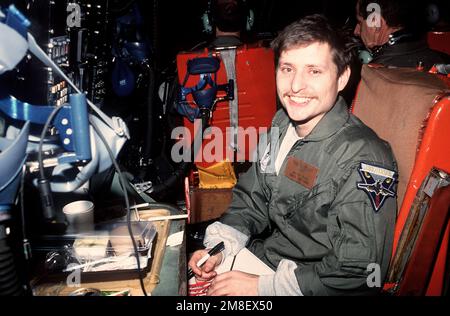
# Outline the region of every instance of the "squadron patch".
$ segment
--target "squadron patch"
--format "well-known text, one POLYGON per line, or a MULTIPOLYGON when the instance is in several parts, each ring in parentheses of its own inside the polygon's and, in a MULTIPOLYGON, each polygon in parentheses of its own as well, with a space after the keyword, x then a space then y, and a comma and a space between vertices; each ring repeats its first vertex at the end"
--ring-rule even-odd
POLYGON ((396 181, 396 172, 376 166, 371 165, 363 163, 362 162, 358 170, 364 182, 357 182, 357 188, 365 191, 368 195, 373 207, 374 207, 375 212, 378 212, 387 198, 391 197, 395 198, 396 194, 393 188, 396 181))

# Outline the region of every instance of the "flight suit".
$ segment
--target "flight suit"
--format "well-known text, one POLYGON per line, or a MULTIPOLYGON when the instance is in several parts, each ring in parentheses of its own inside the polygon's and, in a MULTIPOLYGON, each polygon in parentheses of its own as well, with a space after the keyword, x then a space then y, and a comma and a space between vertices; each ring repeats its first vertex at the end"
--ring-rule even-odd
MULTIPOLYGON (((345 101, 340 96, 333 108, 323 117, 310 134, 295 143, 282 165, 279 174, 266 172, 267 157, 263 156, 240 178, 233 191, 233 200, 228 210, 220 219, 221 223, 232 227, 247 236, 255 236, 268 229, 270 236, 249 249, 275 270, 283 258, 296 262, 295 275, 303 295, 351 295, 370 294, 380 289, 368 286, 367 277, 379 267, 381 283, 386 274, 391 254, 397 206, 395 190, 397 175, 397 166, 390 146, 348 111, 345 101)), ((280 137, 274 137, 281 143, 290 120, 285 111, 281 108, 274 117, 271 130, 279 129, 280 137)))

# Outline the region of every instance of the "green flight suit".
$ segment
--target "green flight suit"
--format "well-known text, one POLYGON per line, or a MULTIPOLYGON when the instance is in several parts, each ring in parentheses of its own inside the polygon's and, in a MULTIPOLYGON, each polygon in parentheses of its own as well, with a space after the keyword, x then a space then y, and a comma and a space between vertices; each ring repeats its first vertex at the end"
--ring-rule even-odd
MULTIPOLYGON (((269 228, 271 235, 256 247, 248 247, 275 270, 282 259, 289 259, 298 264, 295 272, 301 292, 305 295, 351 295, 372 294, 380 289, 368 287, 367 278, 374 270, 368 269, 370 264, 378 264, 382 283, 386 274, 391 254, 397 206, 395 193, 397 165, 389 144, 382 140, 370 129, 348 111, 345 101, 340 96, 334 107, 323 117, 310 134, 295 144, 284 161, 279 174, 262 172, 260 161, 256 162, 239 180, 233 191, 233 199, 229 209, 219 221, 249 236, 257 235, 269 228), (293 157, 319 169, 313 188, 309 189, 285 175, 288 157, 293 157), (362 170, 362 165, 395 172, 395 176, 381 178, 384 182, 384 186, 365 181, 364 176, 370 179, 381 177, 362 170), (390 189, 392 194, 386 194, 390 189)), ((278 126, 281 134, 279 141, 283 138, 290 120, 285 111, 281 108, 273 118, 272 127, 278 126)))

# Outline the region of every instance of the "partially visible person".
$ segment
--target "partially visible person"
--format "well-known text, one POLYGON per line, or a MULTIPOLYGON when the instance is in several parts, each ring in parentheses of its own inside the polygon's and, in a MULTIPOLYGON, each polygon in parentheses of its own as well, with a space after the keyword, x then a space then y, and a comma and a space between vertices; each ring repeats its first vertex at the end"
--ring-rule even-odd
POLYGON ((427 5, 426 10, 426 15, 429 28, 430 26, 430 31, 446 32, 450 32, 450 2, 443 0, 431 0, 431 2, 427 5))
POLYGON ((241 36, 246 27, 248 8, 246 8, 246 3, 242 0, 212 0, 209 10, 210 10, 209 16, 211 25, 215 37, 209 45, 211 48, 242 45, 241 36))
POLYGON ((366 47, 372 54, 372 63, 382 64, 386 66, 405 67, 416 67, 420 66, 427 70, 437 63, 450 63, 450 57, 445 54, 431 50, 427 45, 426 38, 418 25, 420 25, 420 16, 413 12, 418 12, 417 5, 414 1, 400 0, 357 0, 356 11, 357 24, 354 31, 355 35, 360 37, 366 47))
MULTIPOLYGON (((206 48, 210 51, 214 51, 221 48, 237 47, 243 45, 242 36, 247 27, 249 10, 246 1, 242 0, 209 0, 206 12, 202 15, 204 31, 212 36, 206 41, 202 41, 189 50, 189 52, 201 52, 206 48)), ((185 115, 177 111, 177 96, 180 90, 178 77, 175 75, 172 85, 170 96, 168 102, 171 104, 169 112, 185 115)), ((164 91, 160 86, 160 98, 163 99, 164 91)))

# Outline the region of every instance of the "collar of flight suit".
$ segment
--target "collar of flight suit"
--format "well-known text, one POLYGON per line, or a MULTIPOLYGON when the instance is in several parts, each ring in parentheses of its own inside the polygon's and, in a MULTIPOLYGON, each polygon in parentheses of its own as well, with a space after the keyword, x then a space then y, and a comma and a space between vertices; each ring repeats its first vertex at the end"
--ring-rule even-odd
MULTIPOLYGON (((304 137, 303 142, 313 141, 320 141, 326 139, 330 137, 340 130, 348 120, 350 115, 347 105, 344 99, 340 96, 339 96, 334 106, 324 116, 313 129, 310 134, 304 137)), ((285 110, 283 110, 284 114, 280 120, 274 121, 274 126, 278 126, 282 132, 282 137, 286 133, 287 127, 290 121, 290 120, 285 110)))

